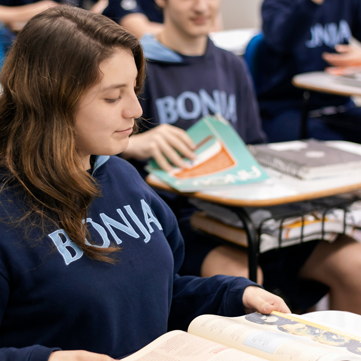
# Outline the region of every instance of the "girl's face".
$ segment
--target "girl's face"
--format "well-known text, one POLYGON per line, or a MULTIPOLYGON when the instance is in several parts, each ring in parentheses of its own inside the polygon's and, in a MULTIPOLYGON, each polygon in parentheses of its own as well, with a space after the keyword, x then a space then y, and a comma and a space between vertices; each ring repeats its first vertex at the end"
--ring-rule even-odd
POLYGON ((129 50, 118 48, 111 57, 100 63, 100 71, 103 76, 101 82, 92 87, 80 100, 75 118, 75 122, 77 149, 85 169, 90 169, 90 155, 113 155, 121 153, 128 145, 129 137, 133 130, 135 119, 142 115, 142 110, 135 92, 136 80, 138 74, 133 55, 129 50))

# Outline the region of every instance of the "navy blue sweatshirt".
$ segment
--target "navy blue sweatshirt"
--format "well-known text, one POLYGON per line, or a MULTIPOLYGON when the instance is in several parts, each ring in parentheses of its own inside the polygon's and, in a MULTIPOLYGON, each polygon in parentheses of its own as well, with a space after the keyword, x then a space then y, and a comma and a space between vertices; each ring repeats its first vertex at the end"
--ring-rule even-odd
MULTIPOLYGON (((143 121, 140 125, 140 132, 147 130, 160 124, 170 124, 186 130, 204 116, 211 114, 220 113, 230 122, 241 137, 248 144, 262 143, 266 141, 266 136, 261 127, 261 121, 252 82, 247 67, 242 59, 227 51, 216 47, 209 38, 205 54, 201 56, 184 56, 164 46, 150 34, 146 34, 141 40, 145 57, 147 58, 147 68, 148 72, 145 83, 144 91, 139 100, 143 109, 143 121)), ((133 164, 144 178, 147 174, 144 170, 147 161, 130 160, 133 164)), ((162 191, 158 193, 169 202, 177 197, 174 194, 162 191)))
POLYGON ((53 225, 44 235, 38 228, 30 228, 25 232, 21 225, 8 222, 24 213, 24 204, 19 194, 9 190, 2 192, 0 196, 0 304, 0 361, 46 361, 52 351, 60 349, 67 350, 81 349, 106 354, 114 358, 120 358, 136 351, 170 329, 185 329, 193 318, 204 313, 211 313, 232 316, 244 314, 242 300, 244 288, 254 284, 245 278, 217 276, 211 278, 181 277, 177 275, 183 259, 184 245, 174 215, 165 203, 149 188, 130 164, 117 157, 98 157, 93 175, 100 186, 103 196, 94 200, 89 210, 86 223, 91 235, 92 243, 99 247, 120 246, 122 251, 116 254, 118 261, 115 265, 91 260, 71 241, 64 230, 53 225))
MULTIPOLYGON (((35 3, 42 0, 0 0, 0 5, 9 6, 19 6, 31 4, 35 3)), ((63 4, 68 4, 76 6, 83 6, 83 0, 52 0, 54 1, 63 4)))
POLYGON ((267 140, 262 130, 257 103, 251 79, 243 59, 231 53, 216 47, 209 38, 204 56, 184 56, 175 52, 159 43, 154 37, 148 34, 143 37, 141 41, 148 64, 148 75, 146 80, 145 89, 141 102, 143 109, 143 117, 148 120, 147 128, 160 124, 168 123, 186 130, 199 119, 209 114, 221 113, 233 126, 246 143, 261 143, 267 140))
MULTIPOLYGON (((360 41, 361 37, 361 0, 325 0, 323 4, 319 5, 309 0, 265 0, 262 7, 263 31, 267 46, 264 50, 258 64, 259 77, 261 85, 257 88, 260 102, 269 101, 279 101, 300 106, 302 99, 303 90, 292 87, 291 80, 295 74, 313 71, 322 71, 328 64, 321 57, 323 52, 335 52, 334 47, 338 44, 348 44, 352 35, 360 41)), ((310 98, 314 108, 330 105, 339 105, 344 104, 349 100, 347 98, 317 93, 310 98)))
POLYGON ((159 23, 163 23, 163 13, 161 9, 157 6, 154 0, 109 0, 107 8, 103 11, 103 15, 108 17, 119 23, 123 17, 130 14, 139 13, 146 15, 150 21, 159 23))

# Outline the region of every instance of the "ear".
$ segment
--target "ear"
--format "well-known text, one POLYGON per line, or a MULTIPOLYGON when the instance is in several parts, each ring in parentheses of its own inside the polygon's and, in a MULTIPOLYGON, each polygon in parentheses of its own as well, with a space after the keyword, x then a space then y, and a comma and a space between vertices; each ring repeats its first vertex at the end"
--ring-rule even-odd
POLYGON ((155 2, 160 8, 164 9, 164 8, 166 4, 166 0, 154 0, 155 2))

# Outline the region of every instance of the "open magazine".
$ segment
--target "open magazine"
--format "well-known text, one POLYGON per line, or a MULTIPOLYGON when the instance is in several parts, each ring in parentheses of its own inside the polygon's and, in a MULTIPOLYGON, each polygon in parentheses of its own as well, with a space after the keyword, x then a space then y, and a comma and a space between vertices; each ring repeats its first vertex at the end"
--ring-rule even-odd
POLYGON ((277 361, 352 361, 361 360, 361 337, 356 336, 305 320, 295 316, 274 312, 270 315, 263 315, 255 313, 240 317, 226 317, 211 315, 203 315, 194 319, 188 328, 188 332, 178 331, 171 331, 160 337, 136 353, 123 360, 130 361, 260 361, 264 360, 277 361))
POLYGON ((175 168, 170 172, 163 171, 159 168, 154 160, 148 165, 147 170, 177 190, 183 192, 190 192, 218 187, 223 187, 233 185, 239 185, 262 181, 269 178, 267 174, 250 153, 242 140, 227 120, 218 114, 214 116, 208 116, 203 118, 186 131, 190 137, 191 137, 196 145, 195 153, 197 158, 193 161, 185 159, 188 168, 175 168))

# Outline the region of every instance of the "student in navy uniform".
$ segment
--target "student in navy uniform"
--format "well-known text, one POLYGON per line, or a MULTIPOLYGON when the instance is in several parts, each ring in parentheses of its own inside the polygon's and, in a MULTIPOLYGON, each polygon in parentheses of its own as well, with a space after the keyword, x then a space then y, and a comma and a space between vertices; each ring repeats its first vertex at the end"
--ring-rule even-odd
MULTIPOLYGON (((265 136, 261 129, 257 106, 251 80, 242 59, 230 53, 215 47, 207 35, 218 10, 219 2, 214 0, 197 1, 157 0, 157 4, 163 8, 165 19, 165 28, 157 37, 147 36, 141 40, 148 62, 148 75, 146 79, 145 92, 140 96, 146 122, 142 133, 132 136, 129 146, 122 156, 132 159, 138 170, 144 174, 144 159, 154 157, 162 168, 168 170, 171 166, 166 159, 180 167, 185 167, 183 162, 176 150, 190 159, 194 156, 192 150, 194 146, 185 131, 200 118, 207 114, 220 113, 232 124, 246 143, 264 142, 265 136)), ((312 306, 330 289, 331 297, 331 307, 361 313, 361 309, 358 300, 361 295, 361 286, 358 281, 361 270, 361 245, 353 239, 341 236, 332 245, 325 242, 308 242, 296 247, 291 247, 262 254, 261 263, 264 274, 264 284, 271 289, 278 289, 291 301, 295 308, 306 308, 312 306)), ((196 209, 187 203, 186 197, 179 197, 163 191, 161 194, 175 212, 186 244, 186 256, 181 272, 187 274, 209 276, 217 273, 235 275, 247 271, 247 257, 232 248, 215 244, 193 232, 189 224, 189 218, 196 209)))
MULTIPOLYGON (((220 113, 228 120, 247 143, 264 143, 266 139, 261 128, 257 105, 250 78, 243 60, 231 53, 215 47, 207 35, 217 16, 219 7, 219 1, 204 1, 192 0, 184 3, 171 0, 165 5, 161 2, 156 2, 165 9, 165 29, 160 34, 158 39, 148 34, 141 41, 148 61, 148 73, 145 91, 141 98, 145 121, 144 129, 154 128, 131 138, 131 143, 123 156, 141 160, 134 163, 139 171, 144 175, 142 159, 153 156, 164 169, 170 169, 164 154, 175 164, 184 167, 183 160, 171 149, 175 148, 189 157, 193 157, 192 149, 193 145, 184 131, 201 118, 208 114, 220 113)), ((248 277, 247 254, 228 246, 216 247, 190 229, 189 218, 196 208, 189 204, 187 199, 167 193, 161 194, 176 213, 186 244, 186 256, 182 273, 207 276, 219 273, 248 277)), ((262 282, 262 275, 259 269, 259 281, 262 282)))
POLYGON ((112 19, 124 27, 133 34, 139 38, 140 38, 146 33, 150 33, 154 34, 158 33, 162 30, 163 14, 160 8, 155 4, 154 0, 109 0, 109 4, 102 14, 112 19))
MULTIPOLYGON (((79 6, 83 6, 83 0, 43 0, 39 1, 29 0, 0 0, 0 42, 3 48, 5 55, 16 38, 17 32, 20 31, 27 21, 37 14, 51 7, 57 6, 60 4, 69 4, 79 6)), ((101 13, 104 8, 103 4, 105 0, 98 0, 90 10, 96 12, 101 13)))
POLYGON ((19 30, 30 18, 39 13, 51 7, 59 5, 55 1, 45 0, 36 2, 28 1, 20 2, 22 1, 12 1, 0 0, 0 42, 2 46, 5 54, 9 48, 12 44, 16 37, 16 33, 12 30, 19 30))
POLYGON ((138 40, 108 18, 75 7, 59 6, 39 14, 27 23, 9 53, 1 74, 2 95, 0 99, 0 234, 0 360, 5 361, 112 361, 133 353, 168 330, 185 329, 193 318, 206 312, 234 317, 255 310, 265 313, 275 310, 289 312, 282 299, 267 292, 245 278, 218 276, 206 279, 194 277, 180 277, 177 273, 183 261, 184 247, 175 216, 169 208, 145 183, 134 168, 126 161, 114 156, 126 148, 137 118, 143 113, 136 94, 141 90, 144 74, 144 58, 138 40))
MULTIPOLYGON (((294 87, 291 83, 291 79, 296 74, 313 71, 321 71, 330 65, 326 60, 330 60, 332 65, 336 64, 328 57, 328 53, 335 53, 338 44, 348 44, 352 36, 361 40, 361 1, 357 0, 342 1, 336 0, 265 0, 262 7, 263 31, 266 45, 258 59, 257 80, 258 84, 257 91, 261 112, 263 127, 268 136, 270 142, 284 141, 298 139, 300 132, 301 111, 303 102, 303 90, 294 87)), ((360 142, 361 132, 361 109, 356 107, 350 98, 321 93, 311 93, 309 108, 308 131, 308 136, 326 140, 335 140, 340 139, 360 142)), ((349 52, 352 48, 343 48, 342 52, 349 52)))

